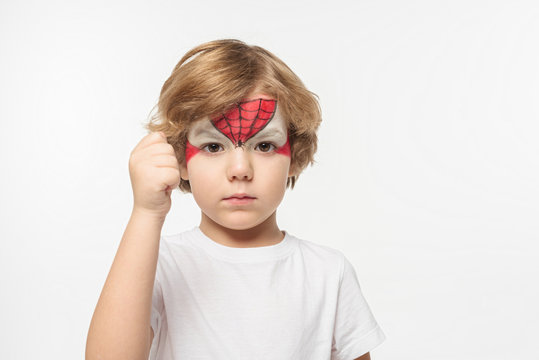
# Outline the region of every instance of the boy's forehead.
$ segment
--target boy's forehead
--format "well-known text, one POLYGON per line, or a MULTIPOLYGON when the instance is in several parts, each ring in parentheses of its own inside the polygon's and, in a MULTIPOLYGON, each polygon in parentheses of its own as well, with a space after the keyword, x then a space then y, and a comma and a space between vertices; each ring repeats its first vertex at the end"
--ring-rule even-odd
POLYGON ((269 137, 286 141, 287 131, 287 126, 285 121, 277 107, 277 101, 269 98, 256 98, 239 103, 224 114, 212 118, 208 117, 202 119, 194 123, 190 128, 188 132, 188 139, 191 143, 195 142, 212 140, 211 139, 223 141, 224 138, 228 138, 234 145, 241 146, 252 138, 269 137))

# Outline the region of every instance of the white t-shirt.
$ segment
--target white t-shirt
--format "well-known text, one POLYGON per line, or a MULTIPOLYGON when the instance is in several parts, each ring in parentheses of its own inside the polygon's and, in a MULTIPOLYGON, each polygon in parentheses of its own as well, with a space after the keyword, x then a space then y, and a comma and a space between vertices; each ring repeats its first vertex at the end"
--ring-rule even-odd
POLYGON ((342 253, 338 250, 297 238, 285 231, 285 238, 276 245, 251 248, 235 248, 222 245, 207 237, 198 226, 186 232, 161 237, 152 302, 151 323, 154 333, 150 354, 150 360, 197 359, 258 360, 352 360, 370 351, 386 339, 361 292, 354 268, 342 253))

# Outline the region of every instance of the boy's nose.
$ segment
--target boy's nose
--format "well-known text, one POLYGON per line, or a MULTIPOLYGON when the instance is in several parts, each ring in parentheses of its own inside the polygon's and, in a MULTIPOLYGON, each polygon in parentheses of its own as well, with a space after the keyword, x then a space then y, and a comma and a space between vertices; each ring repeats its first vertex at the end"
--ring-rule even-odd
POLYGON ((229 180, 237 179, 242 180, 251 180, 253 175, 253 171, 249 152, 242 146, 233 149, 227 171, 227 175, 229 180))

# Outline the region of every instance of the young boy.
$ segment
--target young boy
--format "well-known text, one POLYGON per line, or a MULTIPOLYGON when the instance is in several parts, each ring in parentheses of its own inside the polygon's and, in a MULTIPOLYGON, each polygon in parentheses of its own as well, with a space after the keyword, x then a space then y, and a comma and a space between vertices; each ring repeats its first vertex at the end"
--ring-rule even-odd
POLYGON ((222 359, 274 359, 339 360, 370 359, 369 352, 385 339, 361 292, 354 268, 340 251, 298 238, 278 228, 276 210, 288 187, 293 187, 301 171, 310 163, 317 148, 316 131, 322 118, 316 98, 281 60, 266 50, 235 40, 218 40, 198 46, 183 57, 163 86, 158 104, 158 114, 147 126, 151 133, 143 138, 130 154, 129 166, 134 198, 133 211, 94 313, 88 334, 86 359, 222 359), (183 233, 161 237, 160 232, 171 205, 170 193, 178 186, 183 192, 191 192, 201 211, 201 225, 183 233))

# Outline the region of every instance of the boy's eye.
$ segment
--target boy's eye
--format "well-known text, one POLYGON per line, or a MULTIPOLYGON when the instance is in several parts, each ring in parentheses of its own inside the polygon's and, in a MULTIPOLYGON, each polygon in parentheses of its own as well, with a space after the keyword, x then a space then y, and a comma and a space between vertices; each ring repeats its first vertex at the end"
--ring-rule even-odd
POLYGON ((259 143, 255 148, 256 149, 260 149, 260 151, 265 152, 269 152, 275 149, 277 147, 273 144, 268 142, 261 142, 263 143, 259 143))
POLYGON ((212 153, 219 152, 221 148, 222 149, 223 149, 222 146, 216 143, 210 143, 212 144, 208 144, 202 147, 202 150, 212 153))

